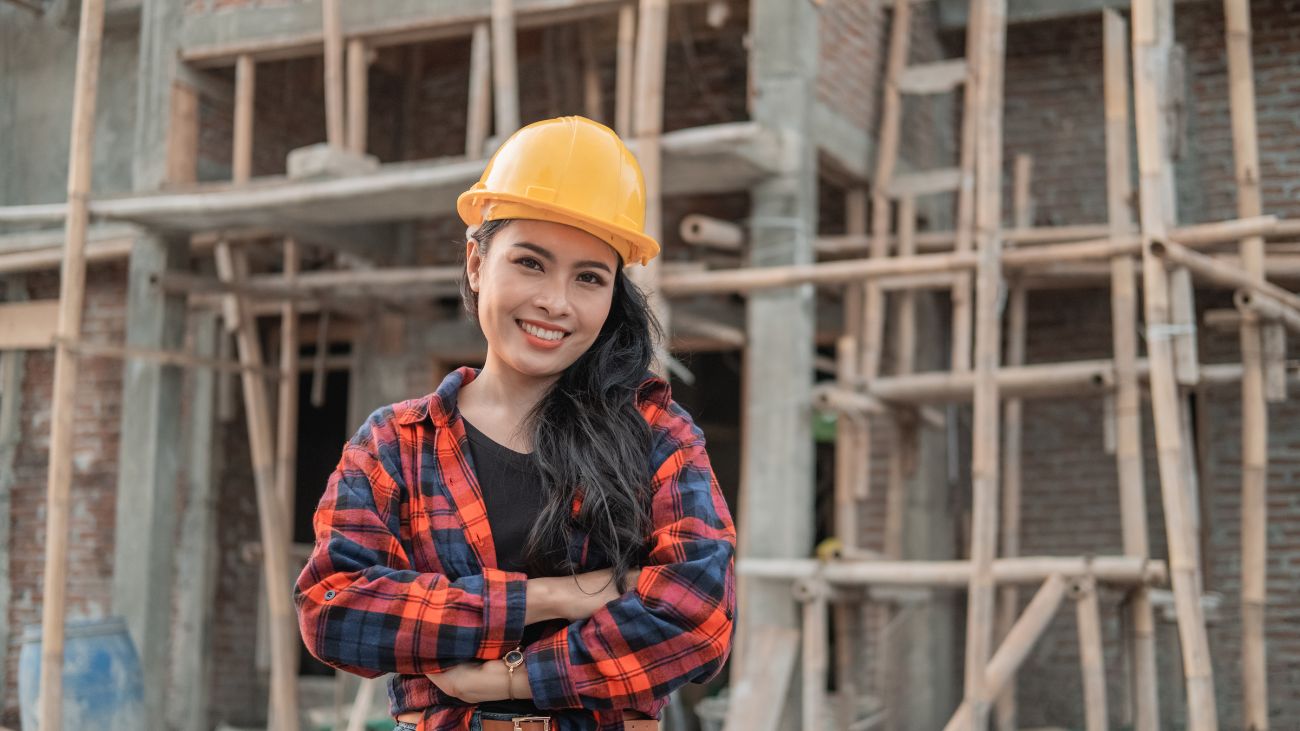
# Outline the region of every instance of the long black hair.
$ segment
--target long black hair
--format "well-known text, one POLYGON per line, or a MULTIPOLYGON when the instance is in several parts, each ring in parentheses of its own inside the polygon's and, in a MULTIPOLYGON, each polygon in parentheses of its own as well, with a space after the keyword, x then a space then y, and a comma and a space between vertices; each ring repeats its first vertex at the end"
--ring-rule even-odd
MULTIPOLYGON (((544 507, 531 529, 525 548, 525 562, 531 573, 555 563, 572 573, 578 570, 569 544, 575 528, 588 534, 591 550, 599 551, 610 564, 618 592, 624 592, 626 573, 641 563, 650 528, 651 466, 648 461, 652 434, 636 403, 637 393, 648 372, 661 329, 643 292, 625 276, 620 265, 615 270, 611 308, 600 332, 588 350, 569 366, 526 417, 521 428, 532 432, 533 456, 542 476, 544 507), (579 491, 583 499, 576 521, 571 515, 572 505, 579 491)), ((483 223, 472 235, 480 256, 485 258, 492 238, 510 222, 510 218, 483 223)), ((479 298, 462 275, 461 294, 468 316, 477 322, 479 298)))

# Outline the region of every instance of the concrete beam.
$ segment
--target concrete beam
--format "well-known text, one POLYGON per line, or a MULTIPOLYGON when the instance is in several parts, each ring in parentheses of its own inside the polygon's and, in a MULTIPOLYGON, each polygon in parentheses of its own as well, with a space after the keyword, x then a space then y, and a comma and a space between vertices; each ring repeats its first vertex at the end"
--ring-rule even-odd
MULTIPOLYGON (((231 65, 239 54, 250 53, 257 61, 319 55, 323 52, 322 15, 320 0, 306 0, 300 3, 257 6, 188 15, 181 33, 180 46, 183 60, 201 66, 231 65)), ((470 35, 474 24, 490 20, 490 4, 481 0, 373 0, 340 4, 341 25, 348 38, 365 38, 371 47, 470 35)), ((616 12, 622 0, 514 0, 516 27, 520 29, 616 12)), ((674 0, 679 3, 701 0, 674 0)))
MULTIPOLYGON (((1102 10, 1107 8, 1126 11, 1130 8, 1130 0, 1007 0, 1007 24, 1011 25, 1089 16, 1099 16, 1102 10)), ((969 0, 938 0, 940 31, 955 31, 965 29, 969 10, 969 0)), ((1177 4, 1187 4, 1203 2, 1207 0, 1173 0, 1177 4)))

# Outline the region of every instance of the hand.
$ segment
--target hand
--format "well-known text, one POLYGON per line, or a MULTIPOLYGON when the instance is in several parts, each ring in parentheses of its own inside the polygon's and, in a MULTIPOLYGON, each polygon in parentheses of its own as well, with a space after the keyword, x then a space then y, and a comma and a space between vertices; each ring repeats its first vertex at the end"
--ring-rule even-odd
POLYGON ((512 689, 515 699, 532 698, 524 666, 515 669, 513 687, 506 686, 510 679, 508 669, 501 660, 477 663, 473 662, 459 664, 444 671, 425 674, 443 693, 472 704, 508 699, 512 689))
MULTIPOLYGON (((612 569, 604 569, 569 577, 547 577, 528 580, 526 624, 555 619, 564 619, 570 622, 588 618, 603 606, 621 596, 614 585, 612 569)), ((641 569, 635 568, 628 571, 625 582, 629 590, 635 588, 641 569)))

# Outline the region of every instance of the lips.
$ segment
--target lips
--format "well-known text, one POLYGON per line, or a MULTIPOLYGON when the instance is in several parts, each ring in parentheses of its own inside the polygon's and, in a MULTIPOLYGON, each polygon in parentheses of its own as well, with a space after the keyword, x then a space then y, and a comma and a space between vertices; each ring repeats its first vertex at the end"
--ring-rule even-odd
POLYGON ((561 329, 551 329, 530 321, 516 320, 517 324, 529 342, 539 347, 548 348, 558 347, 570 333, 561 329))

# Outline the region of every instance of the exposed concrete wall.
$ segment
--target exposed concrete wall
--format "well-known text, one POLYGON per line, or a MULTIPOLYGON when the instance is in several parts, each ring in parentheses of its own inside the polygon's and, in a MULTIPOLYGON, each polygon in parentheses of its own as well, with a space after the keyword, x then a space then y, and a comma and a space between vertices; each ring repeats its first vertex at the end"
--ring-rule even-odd
MULTIPOLYGON (((71 125, 72 91, 76 55, 77 31, 54 24, 5 2, 0 9, 0 205, 55 203, 66 200, 68 156, 71 125)), ((131 190, 131 141, 134 131, 138 45, 134 30, 109 31, 104 38, 96 122, 92 190, 96 194, 131 190)))

